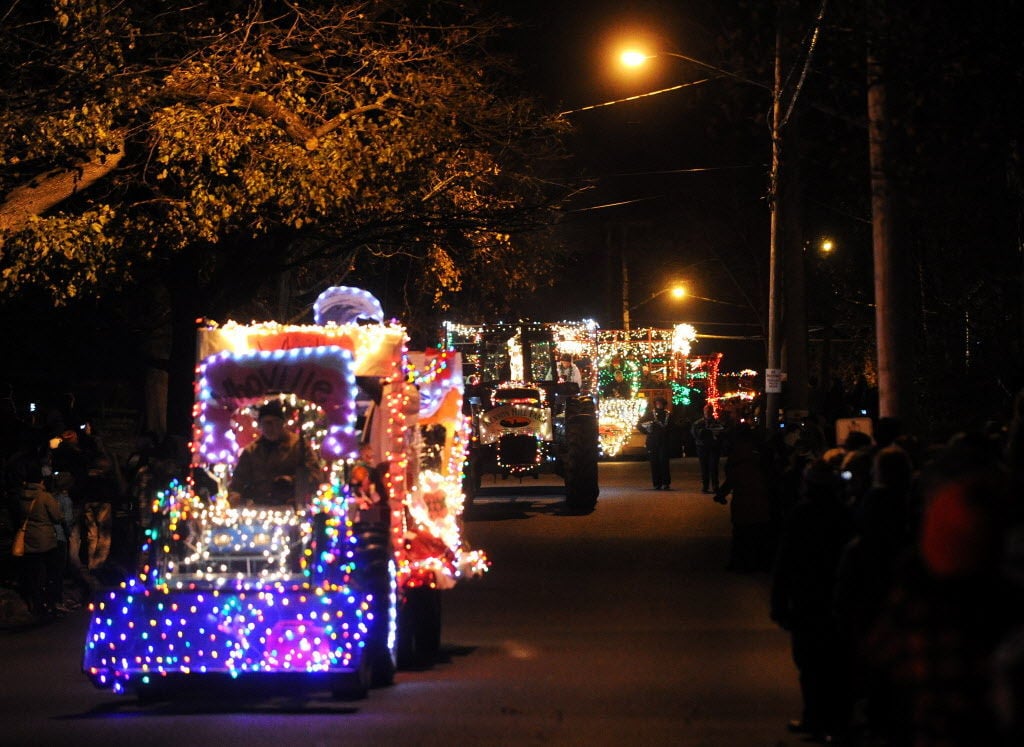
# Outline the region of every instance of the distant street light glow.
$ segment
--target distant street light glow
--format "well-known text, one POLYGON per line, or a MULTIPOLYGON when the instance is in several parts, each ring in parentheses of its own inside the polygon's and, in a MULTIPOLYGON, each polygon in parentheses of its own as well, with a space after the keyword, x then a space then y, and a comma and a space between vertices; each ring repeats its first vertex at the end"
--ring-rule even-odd
POLYGON ((637 67, 643 65, 648 58, 648 55, 636 50, 625 50, 620 56, 620 61, 625 65, 629 67, 637 67))

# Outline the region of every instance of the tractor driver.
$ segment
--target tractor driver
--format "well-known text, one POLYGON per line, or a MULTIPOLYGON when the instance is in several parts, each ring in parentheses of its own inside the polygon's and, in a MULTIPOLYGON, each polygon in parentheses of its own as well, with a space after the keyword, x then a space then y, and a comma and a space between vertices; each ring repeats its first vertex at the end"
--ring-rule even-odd
POLYGON ((314 456, 303 439, 285 428, 285 413, 280 401, 272 400, 261 406, 258 413, 259 436, 242 451, 230 482, 228 496, 230 504, 235 507, 254 506, 295 506, 306 502, 318 482, 320 469, 314 456))

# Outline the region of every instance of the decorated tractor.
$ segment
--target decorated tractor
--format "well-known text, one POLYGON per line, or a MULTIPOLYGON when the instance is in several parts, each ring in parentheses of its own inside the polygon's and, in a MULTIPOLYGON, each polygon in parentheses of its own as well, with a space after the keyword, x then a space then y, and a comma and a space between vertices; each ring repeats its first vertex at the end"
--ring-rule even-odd
POLYGON ((486 474, 503 478, 555 473, 564 479, 567 506, 573 511, 592 511, 599 495, 598 474, 599 447, 593 372, 595 324, 516 323, 473 326, 445 323, 445 347, 461 353, 466 381, 467 412, 472 417, 472 435, 468 445, 465 487, 467 505, 473 500, 486 474))
POLYGON ((363 698, 370 687, 392 683, 397 666, 430 663, 440 646, 440 591, 487 569, 484 554, 467 550, 461 535, 463 461, 466 448, 459 355, 446 351, 407 353, 405 329, 384 322, 379 303, 365 291, 334 287, 317 299, 314 325, 215 324, 200 328, 190 478, 159 493, 151 506, 139 574, 93 601, 82 669, 97 686, 147 696, 180 682, 249 681, 269 686, 325 688, 338 697, 363 698), (267 408, 281 414, 290 448, 301 450, 306 480, 274 478, 273 488, 248 501, 236 491, 243 456, 255 448, 267 408))

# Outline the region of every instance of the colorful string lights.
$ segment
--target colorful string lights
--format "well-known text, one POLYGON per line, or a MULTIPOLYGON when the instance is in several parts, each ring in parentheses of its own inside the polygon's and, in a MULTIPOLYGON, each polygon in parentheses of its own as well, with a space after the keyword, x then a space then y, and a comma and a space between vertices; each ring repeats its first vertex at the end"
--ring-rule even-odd
POLYGON ((198 492, 193 484, 173 484, 156 495, 147 518, 139 573, 93 602, 82 668, 96 685, 123 693, 170 675, 354 674, 375 639, 394 650, 397 596, 403 589, 426 585, 442 589, 489 569, 485 552, 464 550, 461 534, 463 460, 468 429, 463 417, 460 360, 452 351, 427 351, 419 369, 408 362, 404 329, 396 325, 344 323, 350 311, 357 319, 376 318, 375 298, 346 293, 325 301, 317 313, 326 326, 212 324, 200 330, 192 462, 220 486, 212 496, 198 492), (323 463, 322 482, 311 498, 292 507, 233 507, 228 504, 226 486, 240 450, 255 436, 254 407, 268 398, 287 404, 290 425, 299 429, 323 463), (349 479, 371 434, 381 446, 374 465, 380 469, 390 508, 384 515, 391 533, 391 589, 370 589, 360 582, 360 539, 355 527, 377 508, 349 479), (357 414, 356 376, 377 376, 384 392, 376 411, 357 414), (443 429, 434 469, 420 469, 419 434, 420 425, 443 429), (391 596, 384 620, 375 594, 391 596), (356 431, 357 415, 366 416, 362 433, 356 431))

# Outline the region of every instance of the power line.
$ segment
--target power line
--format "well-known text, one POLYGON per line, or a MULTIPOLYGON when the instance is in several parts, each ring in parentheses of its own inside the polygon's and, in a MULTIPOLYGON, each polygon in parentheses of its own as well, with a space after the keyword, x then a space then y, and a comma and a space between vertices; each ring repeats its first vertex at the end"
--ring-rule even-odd
POLYGON ((559 117, 580 112, 593 110, 617 104, 639 100, 649 97, 679 90, 714 80, 716 78, 707 78, 690 82, 629 97, 613 100, 576 109, 563 111, 558 114, 559 117))

